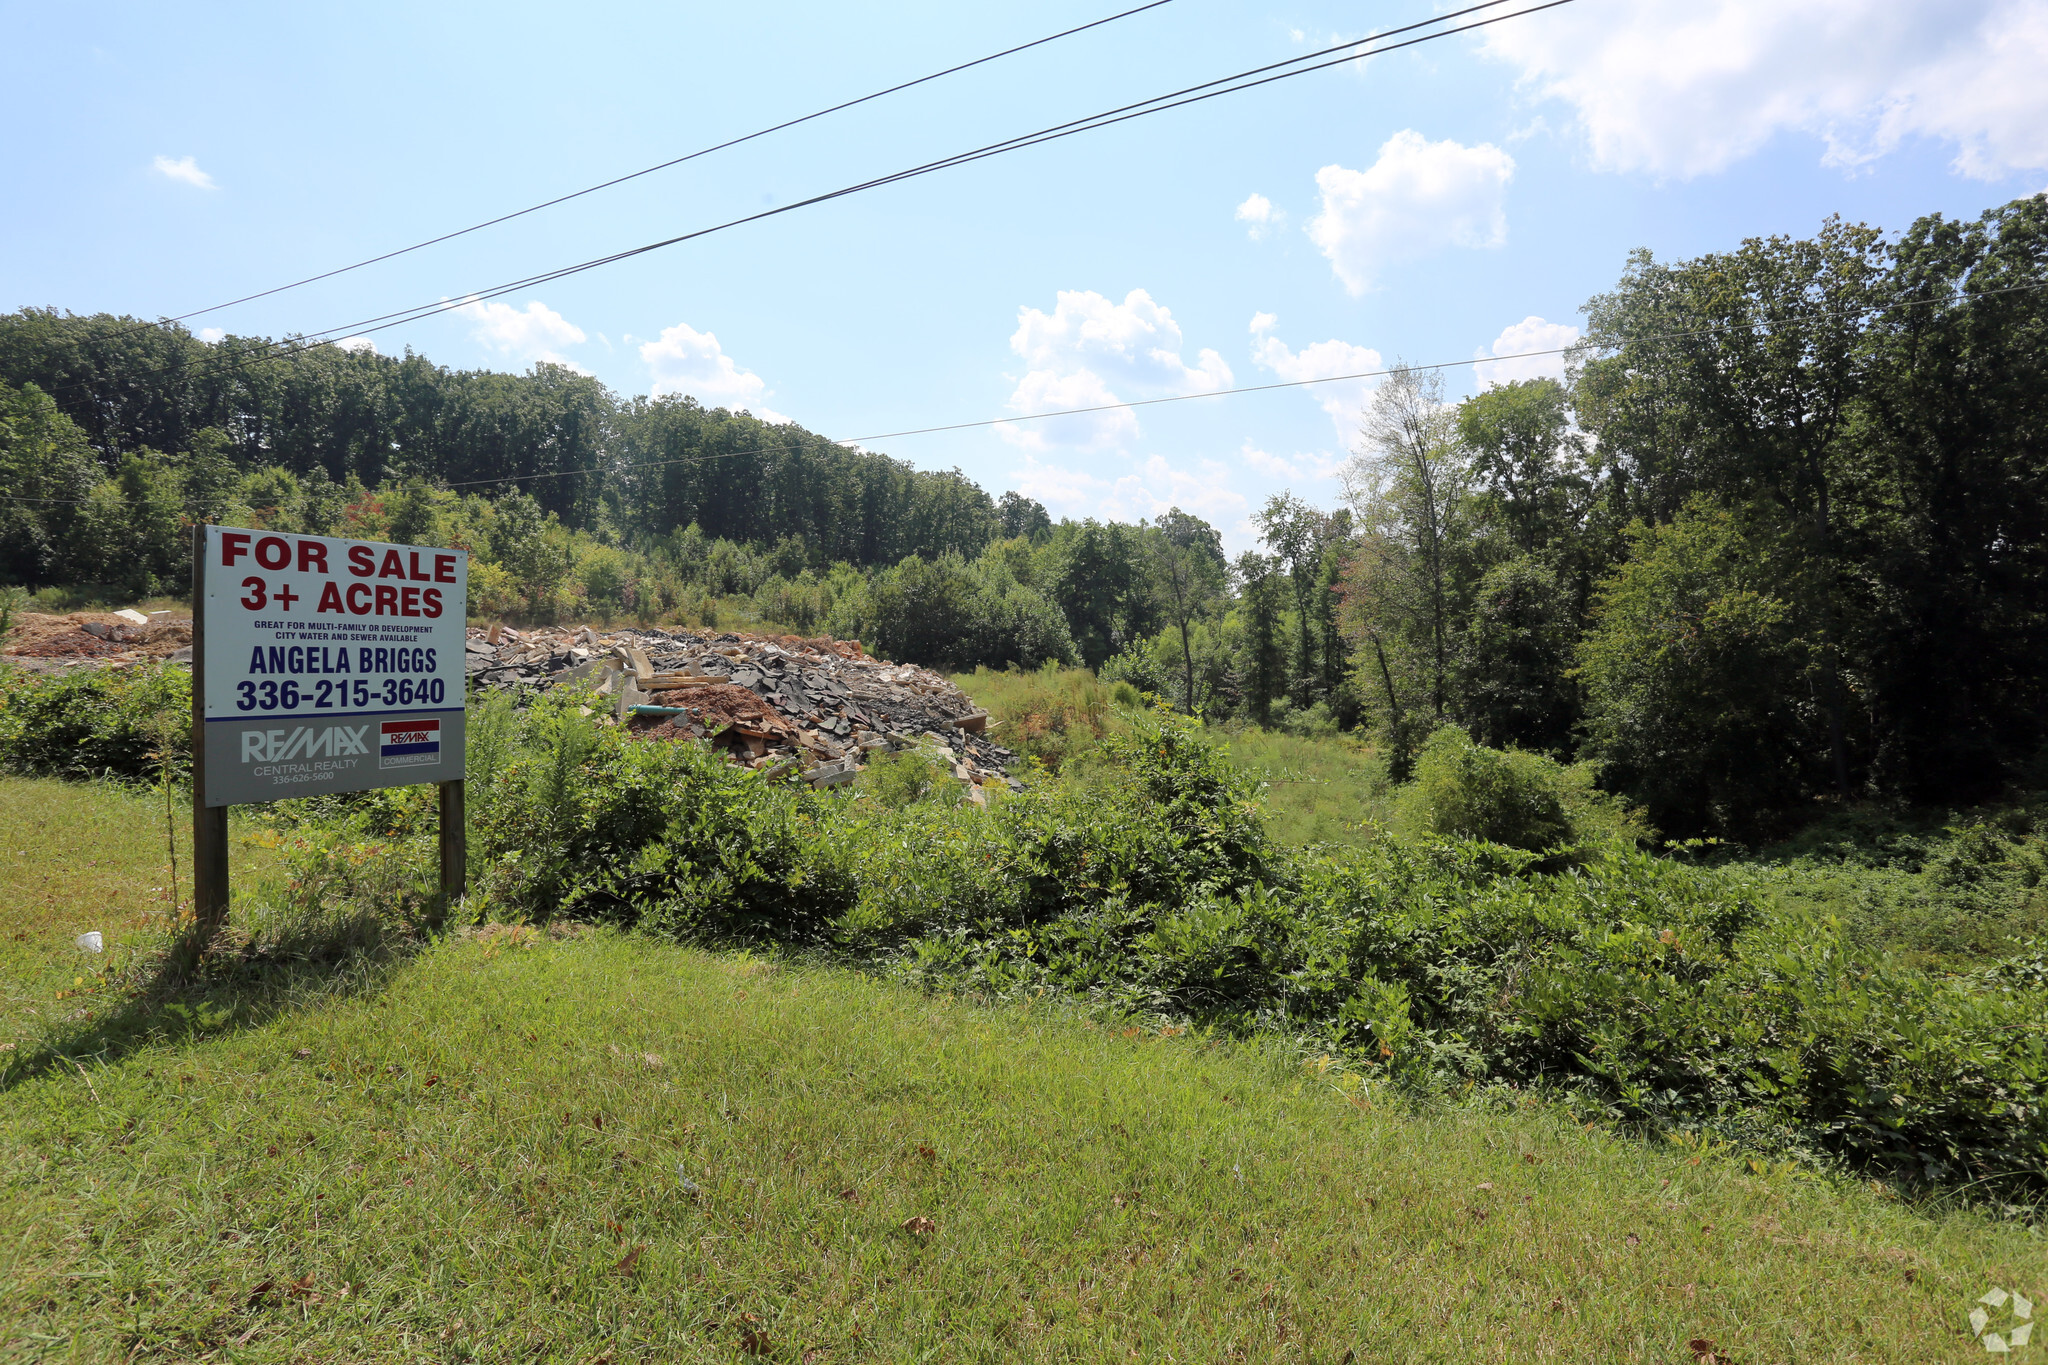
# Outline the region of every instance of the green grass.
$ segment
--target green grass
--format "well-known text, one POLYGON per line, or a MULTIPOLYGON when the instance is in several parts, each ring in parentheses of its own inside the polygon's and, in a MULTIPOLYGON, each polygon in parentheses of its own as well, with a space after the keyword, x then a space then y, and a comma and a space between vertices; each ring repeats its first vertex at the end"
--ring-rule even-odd
MULTIPOLYGON (((1223 733, 1231 760, 1266 785, 1265 808, 1273 834, 1284 843, 1358 845, 1378 837, 1390 818, 1389 785, 1384 763, 1370 745, 1349 737, 1308 738, 1251 726, 1231 726, 1223 733)), ((983 670, 951 679, 992 716, 991 737, 1027 757, 1038 757, 1056 772, 1070 767, 1082 775, 1091 770, 1102 739, 1124 726, 1123 714, 1113 703, 1111 692, 1086 669, 983 670)))
MULTIPOLYGON (((850 973, 704 953, 639 937, 496 930, 445 942, 339 993, 301 972, 255 1012, 220 1011, 215 1026, 111 1035, 83 1021, 25 1038, 0 1077, 0 1357, 28 1360, 894 1360, 1682 1361, 1701 1337, 1736 1361, 1929 1361, 1980 1357, 1963 1318, 1992 1283, 2048 1300, 2043 1241, 2022 1229, 1695 1149, 1620 1141, 1505 1094, 1421 1113, 1311 1057, 1085 1020, 1041 1004, 999 1008, 913 992, 850 973)), ((7 900, 8 921, 68 926, 106 885, 91 865, 122 798, 139 826, 148 804, 101 788, 22 783, 49 819, 17 870, 54 870, 43 901, 7 900)))
MULTIPOLYGON (((156 942, 174 915, 164 803, 160 796, 109 783, 78 783, 0 775, 0 1045, 55 1020, 75 1021, 105 1007, 112 986, 138 945, 156 942), (96 956, 77 949, 75 939, 89 930, 101 931, 106 951, 96 956)), ((246 900, 270 866, 275 840, 257 823, 236 812, 230 822, 230 857, 246 900)), ((190 912, 190 797, 181 789, 173 793, 171 819, 177 832, 178 907, 190 912)))
POLYGON ((1109 688, 1100 684, 1088 669, 1058 668, 992 670, 985 667, 950 679, 990 715, 989 736, 1027 759, 1038 759, 1055 773, 1071 765, 1084 770, 1096 754, 1103 737, 1122 726, 1119 714, 1112 702, 1109 688))
POLYGON ((1962 811, 1933 809, 1892 811, 1854 807, 1817 820, 1792 839, 1747 855, 1748 872, 1787 910, 1831 914, 1844 924, 1852 941, 1889 952, 1902 961, 1934 971, 1968 971, 2048 937, 2048 820, 2038 797, 1962 811))
POLYGON ((1266 784, 1265 807, 1272 833, 1285 844, 1314 844, 1359 845, 1381 837, 1392 818, 1391 786, 1384 761, 1371 746, 1349 737, 1309 738, 1249 727, 1228 732, 1226 747, 1231 761, 1266 784))

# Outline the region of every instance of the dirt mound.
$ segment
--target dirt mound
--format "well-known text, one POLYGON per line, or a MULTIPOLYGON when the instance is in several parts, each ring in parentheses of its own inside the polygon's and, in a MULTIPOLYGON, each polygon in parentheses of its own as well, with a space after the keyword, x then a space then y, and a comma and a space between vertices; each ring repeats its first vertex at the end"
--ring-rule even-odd
POLYGON ((134 662, 164 659, 192 645, 191 618, 161 614, 140 626, 112 612, 77 612, 60 615, 26 612, 17 614, 0 648, 0 655, 24 660, 134 662))

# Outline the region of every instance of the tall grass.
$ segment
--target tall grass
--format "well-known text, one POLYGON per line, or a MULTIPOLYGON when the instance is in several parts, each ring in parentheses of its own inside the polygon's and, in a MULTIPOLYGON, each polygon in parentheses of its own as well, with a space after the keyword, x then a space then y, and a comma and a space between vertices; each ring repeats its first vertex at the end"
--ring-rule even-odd
POLYGON ((991 715, 990 738, 1055 773, 1095 755, 1101 741, 1121 724, 1110 690, 1085 669, 1048 666, 1036 669, 978 670, 951 679, 991 715))
POLYGON ((1384 760, 1374 747, 1351 737, 1313 739, 1253 726, 1230 726, 1223 733, 1224 750, 1231 761, 1263 785, 1263 804, 1273 836, 1283 844, 1361 846, 1384 836, 1392 818, 1392 786, 1384 760))

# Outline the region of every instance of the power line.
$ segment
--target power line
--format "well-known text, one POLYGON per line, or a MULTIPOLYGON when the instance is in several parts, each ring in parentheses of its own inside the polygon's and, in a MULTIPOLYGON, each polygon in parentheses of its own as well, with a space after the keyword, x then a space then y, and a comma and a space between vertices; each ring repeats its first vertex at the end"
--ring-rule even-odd
POLYGON ((1360 52, 1359 47, 1505 4, 1511 0, 1484 0, 1465 8, 1373 35, 1048 127, 770 209, 471 293, 323 329, 311 335, 325 339, 337 334, 368 335, 508 293, 534 287, 734 228, 932 173, 1318 71, 1568 4, 1574 0, 1547 0, 1524 9, 1360 52), (1333 60, 1315 61, 1341 51, 1344 55, 1333 60))
POLYGON ((836 113, 1160 7, 1173 0, 1150 0, 1146 4, 1014 46, 751 132, 617 177, 397 249, 252 294, 171 317, 167 321, 180 322, 348 273, 491 227, 836 113))
MULTIPOLYGON (((1399 369, 1429 371, 1566 355, 1581 350, 1610 350, 1627 345, 1692 339, 1767 326, 1768 322, 1734 322, 1687 330, 1617 338, 1585 337, 1570 345, 1508 354, 1388 367, 1374 370, 1179 395, 916 428, 836 440, 818 435, 815 440, 846 448, 878 440, 1010 424, 1374 378, 1384 378, 1399 369)), ((554 470, 439 483, 445 489, 524 483, 539 479, 591 475, 608 476, 635 470, 702 464, 747 455, 801 451, 815 446, 800 444, 756 447, 713 454, 594 468, 554 470)), ((1906 301, 1907 306, 1972 300, 2048 288, 2048 280, 1935 298, 1906 301)), ((45 499, 0 495, 0 500, 55 505, 84 505, 84 500, 45 499)), ((1868 306, 1820 316, 1873 311, 1868 306)))
MULTIPOLYGON (((615 263, 709 235, 869 190, 1101 128, 1427 42, 1574 2, 1555 0, 1391 44, 1383 40, 1503 5, 1511 0, 1485 0, 1467 7, 1383 32, 1055 125, 743 217, 471 293, 324 329, 267 345, 254 354, 234 356, 235 362, 281 359, 331 342, 335 336, 367 335, 615 263), (1332 60, 1318 60, 1340 52, 1345 54, 1332 60)), ((66 387, 91 387, 87 381, 66 387)), ((156 366, 159 373, 176 367, 156 366)))

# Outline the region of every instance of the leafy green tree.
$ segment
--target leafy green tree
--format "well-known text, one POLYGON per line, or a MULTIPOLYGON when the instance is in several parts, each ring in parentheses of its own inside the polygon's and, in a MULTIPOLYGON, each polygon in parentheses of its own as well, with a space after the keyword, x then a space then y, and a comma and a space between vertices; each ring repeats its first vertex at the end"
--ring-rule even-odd
POLYGON ((18 390, 0 383, 0 491, 7 495, 0 499, 0 582, 39 585, 75 578, 80 567, 67 553, 79 512, 100 476, 97 462, 84 435, 47 395, 33 385, 18 390))
POLYGON ((1023 538, 1032 545, 1041 544, 1052 535, 1052 522, 1043 505, 1013 490, 1005 492, 998 501, 998 516, 1001 536, 1006 539, 1023 538))
POLYGON ((1062 612, 1086 666, 1097 669, 1125 643, 1152 633, 1154 610, 1148 589, 1145 553, 1136 528, 1116 523, 1101 524, 1090 519, 1078 523, 1062 522, 1046 550, 1046 593, 1062 612))
POLYGON ((499 500, 489 540, 491 557, 511 575, 515 590, 532 614, 550 618, 554 613, 556 592, 569 577, 574 555, 554 516, 543 511, 538 502, 521 493, 499 500))
POLYGON ((1659 826, 1685 834, 1717 829, 1754 832, 1810 789, 1818 725, 1810 647, 1799 637, 1797 611, 1778 591, 1784 580, 1773 560, 1777 528, 1747 526, 1736 514, 1699 499, 1667 525, 1633 530, 1630 556, 1599 589, 1593 623, 1578 652, 1587 698, 1587 753, 1603 764, 1606 778, 1644 803, 1659 826))
POLYGON ((1059 609, 1037 592, 1014 583, 997 560, 968 561, 951 552, 932 560, 913 555, 873 576, 867 587, 860 632, 882 656, 950 669, 1011 665, 1035 666, 1049 660, 1071 664, 1077 654, 1059 609))
POLYGON ((1524 747, 1557 754, 1569 751, 1578 710, 1571 675, 1573 647, 1578 631, 1572 599, 1545 558, 1525 553, 1489 569, 1477 584, 1469 617, 1461 635, 1458 712, 1480 742, 1497 748, 1524 747))
POLYGON ((1296 636, 1289 692, 1303 706, 1311 702, 1329 673, 1341 676, 1341 662, 1331 664, 1321 646, 1335 634, 1323 628, 1334 618, 1335 600, 1321 590, 1327 549, 1343 540, 1350 529, 1347 513, 1325 514, 1289 492, 1272 495, 1253 519, 1271 555, 1286 574, 1293 594, 1296 636))
POLYGON ((1756 499, 1780 512, 1786 542, 1776 558, 1789 577, 1781 586, 1816 655, 1833 787, 1846 797, 1852 785, 1843 670, 1848 632, 1844 581, 1849 575, 1838 505, 1856 455, 1855 414, 1867 380, 1867 350, 1862 339, 1869 314, 1881 296, 1888 248, 1877 230, 1831 218, 1813 239, 1749 239, 1738 250, 1665 266, 1639 251, 1618 288, 1587 305, 1592 337, 1581 383, 1589 425, 1631 504, 1654 517, 1697 488, 1726 503, 1756 499))
POLYGON ((1219 532, 1203 520, 1174 507, 1154 520, 1155 533, 1146 539, 1151 555, 1151 588, 1159 612, 1180 637, 1183 671, 1182 709, 1194 715, 1201 705, 1192 640, 1194 625, 1211 611, 1227 584, 1228 568, 1219 532))
MULTIPOLYGON (((388 519, 388 533, 392 541, 403 544, 446 544, 442 529, 442 518, 434 490, 422 479, 415 477, 405 481, 385 502, 388 519)), ((506 531, 508 547, 516 531, 509 524, 506 531)), ((522 506, 514 515, 523 516, 526 511, 522 506)))
POLYGON ((1273 558, 1247 551, 1239 556, 1235 570, 1242 585, 1242 612, 1244 624, 1244 666, 1242 691, 1247 711, 1261 725, 1270 720, 1273 703, 1285 695, 1288 669, 1284 614, 1287 586, 1273 558))
POLYGON ((1469 529, 1466 524, 1471 477, 1467 457, 1458 440, 1455 414, 1445 403, 1441 373, 1397 365, 1373 396, 1362 429, 1363 447, 1342 470, 1346 493, 1364 546, 1361 574, 1370 581, 1353 592, 1354 613, 1372 613, 1376 619, 1359 627, 1384 651, 1389 649, 1415 657, 1424 676, 1426 703, 1434 724, 1445 720, 1452 695, 1452 670, 1459 616, 1458 578, 1469 529))
POLYGON ((1592 492, 1592 481, 1586 468, 1582 437, 1573 429, 1569 395, 1560 382, 1545 378, 1495 385, 1457 405, 1457 436, 1468 457, 1476 518, 1482 533, 1504 542, 1494 558, 1540 554, 1562 572, 1572 563, 1592 492))
POLYGON ((1844 536, 1853 553, 1854 673, 1877 732, 1871 770, 1880 787, 1924 802, 1980 798, 2006 780, 2048 737, 2048 429, 2048 200, 2036 194, 1963 222, 1933 215, 1916 222, 1897 243, 1889 285, 1864 338, 1867 358, 1854 432, 1857 452, 1844 536))

